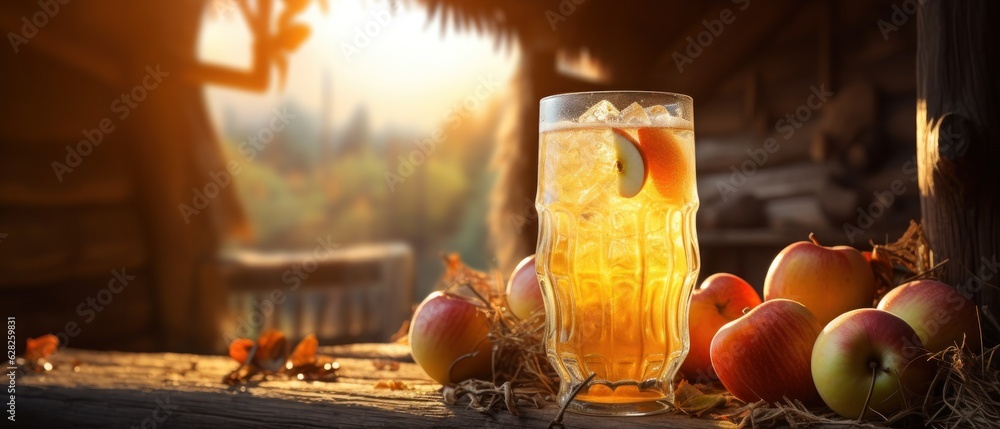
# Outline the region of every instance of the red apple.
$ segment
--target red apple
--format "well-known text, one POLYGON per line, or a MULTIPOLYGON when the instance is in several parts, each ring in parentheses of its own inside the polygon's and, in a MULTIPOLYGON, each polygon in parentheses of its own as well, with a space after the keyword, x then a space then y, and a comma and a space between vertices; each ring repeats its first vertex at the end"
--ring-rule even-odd
POLYGON ((525 258, 517 265, 510 278, 507 285, 507 301, 510 311, 518 318, 523 320, 529 318, 536 312, 544 308, 541 290, 536 271, 535 254, 525 258))
POLYGON ((435 291, 427 297, 416 310, 410 326, 409 342, 414 361, 433 379, 443 384, 454 383, 472 378, 488 380, 491 376, 492 354, 492 345, 487 336, 490 331, 489 321, 484 313, 480 311, 476 305, 460 297, 435 291))
POLYGON ((929 385, 935 374, 936 366, 925 358, 918 339, 913 343, 915 332, 906 322, 891 313, 875 309, 859 309, 844 314, 836 318, 824 328, 817 339, 812 352, 812 376, 819 394, 828 406, 843 417, 855 419, 860 417, 870 390, 872 394, 864 417, 875 417, 874 411, 884 416, 890 415, 900 410, 909 396, 926 394, 929 385))
POLYGON ((722 326, 743 316, 745 310, 752 309, 761 304, 762 301, 752 286, 740 277, 725 273, 719 273, 706 278, 699 288, 692 295, 690 307, 690 350, 680 370, 690 379, 716 378, 712 365, 710 354, 711 341, 722 326))
POLYGON ((874 276, 870 265, 858 250, 845 246, 824 247, 815 242, 798 242, 790 245, 782 250, 773 261, 766 276, 764 287, 764 301, 779 298, 794 300, 806 306, 823 326, 841 314, 854 309, 872 307, 876 288, 874 276))
POLYGON ((914 330, 926 349, 933 354, 955 344, 960 345, 964 342, 975 354, 981 351, 980 328, 976 305, 973 301, 960 293, 948 284, 932 280, 918 280, 895 287, 883 297, 877 308, 894 314, 908 323, 914 330))
POLYGON ((711 361, 720 380, 733 395, 746 402, 755 402, 762 399, 770 403, 780 402, 785 398, 799 400, 806 404, 816 403, 818 396, 811 375, 810 362, 814 343, 822 327, 806 307, 794 301, 783 299, 776 299, 765 302, 738 319, 723 326, 714 337, 711 346, 711 361))

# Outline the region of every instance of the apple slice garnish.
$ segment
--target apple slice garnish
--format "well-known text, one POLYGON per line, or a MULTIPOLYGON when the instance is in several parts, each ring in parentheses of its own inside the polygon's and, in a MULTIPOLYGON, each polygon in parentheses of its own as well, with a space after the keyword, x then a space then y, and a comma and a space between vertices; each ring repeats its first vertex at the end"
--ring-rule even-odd
POLYGON ((673 135, 673 130, 669 128, 649 127, 640 127, 637 131, 639 142, 648 162, 648 168, 650 172, 650 179, 657 190, 664 199, 673 204, 683 204, 688 200, 694 186, 693 182, 694 174, 690 170, 693 166, 682 146, 673 135))
POLYGON ((639 193, 645 183, 647 175, 646 159, 638 143, 622 129, 612 128, 613 138, 616 154, 615 168, 618 176, 618 189, 621 196, 627 198, 633 197, 639 193))

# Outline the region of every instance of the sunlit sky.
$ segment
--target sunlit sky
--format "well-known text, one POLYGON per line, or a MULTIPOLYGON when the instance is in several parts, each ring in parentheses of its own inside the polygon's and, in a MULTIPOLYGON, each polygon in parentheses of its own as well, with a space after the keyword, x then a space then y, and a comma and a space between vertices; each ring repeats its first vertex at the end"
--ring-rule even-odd
MULTIPOLYGON (((425 10, 408 3, 391 10, 388 2, 361 0, 330 0, 329 11, 325 16, 315 4, 298 19, 312 26, 312 35, 290 59, 289 70, 285 88, 280 91, 275 78, 269 93, 253 93, 209 86, 206 94, 214 120, 219 124, 219 115, 226 109, 242 117, 255 118, 265 115, 270 108, 290 99, 318 114, 324 97, 332 97, 333 126, 344 125, 359 105, 366 105, 373 129, 389 127, 417 130, 430 130, 440 125, 443 114, 458 102, 473 93, 481 78, 505 81, 510 78, 516 63, 517 51, 512 49, 497 51, 491 38, 467 32, 458 33, 449 28, 443 33, 439 20, 429 21, 425 10), (367 44, 357 38, 359 30, 364 32, 366 27, 373 36, 367 44), (356 47, 358 51, 348 57, 344 51, 344 43, 356 47), (331 74, 329 91, 324 91, 323 76, 326 72, 331 74), (373 15, 382 11, 381 17, 382 23, 373 15)), ((219 6, 208 12, 201 36, 199 54, 202 61, 246 68, 250 63, 250 36, 241 15, 234 9, 226 7, 231 0, 214 0, 219 6)))

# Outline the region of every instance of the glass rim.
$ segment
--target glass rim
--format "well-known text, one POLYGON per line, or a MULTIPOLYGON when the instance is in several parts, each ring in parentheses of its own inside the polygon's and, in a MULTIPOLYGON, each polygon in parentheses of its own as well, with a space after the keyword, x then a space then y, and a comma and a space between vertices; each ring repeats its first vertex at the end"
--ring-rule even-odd
POLYGON ((664 91, 634 90, 601 90, 597 91, 585 91, 562 93, 549 95, 540 99, 539 103, 541 104, 547 100, 567 97, 582 96, 589 96, 605 94, 639 94, 674 97, 688 101, 693 103, 693 98, 686 94, 664 91))

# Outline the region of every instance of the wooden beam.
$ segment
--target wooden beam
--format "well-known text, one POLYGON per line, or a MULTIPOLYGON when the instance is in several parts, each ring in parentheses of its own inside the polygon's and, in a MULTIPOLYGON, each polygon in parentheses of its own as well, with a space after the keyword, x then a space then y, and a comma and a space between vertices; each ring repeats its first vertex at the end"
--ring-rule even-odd
MULTIPOLYGON (((997 265, 1000 254, 1000 198, 996 195, 1000 180, 1000 104, 1000 67, 994 57, 1000 48, 1000 35, 995 22, 1000 13, 1000 4, 992 0, 972 0, 960 2, 929 0, 922 3, 918 11, 917 92, 917 151, 923 225, 936 262, 948 260, 942 280, 973 296, 984 310, 996 317, 1000 306, 1000 276, 997 265)), ((983 323, 984 339, 988 344, 1000 342, 1000 328, 986 318, 983 323)))
POLYGON ((776 0, 765 5, 758 5, 751 2, 741 3, 727 3, 708 9, 702 19, 694 20, 685 34, 668 49, 649 75, 649 86, 687 94, 697 99, 710 94, 715 86, 736 69, 755 56, 762 47, 782 28, 781 24, 794 15, 806 2, 790 0, 776 0), (697 45, 699 33, 710 31, 702 21, 720 20, 727 9, 733 16, 730 23, 723 26, 721 32, 702 48, 700 54, 693 56, 686 50, 693 40, 697 45), (678 67, 677 55, 689 56, 691 63, 683 62, 683 67, 678 67))

